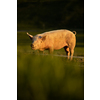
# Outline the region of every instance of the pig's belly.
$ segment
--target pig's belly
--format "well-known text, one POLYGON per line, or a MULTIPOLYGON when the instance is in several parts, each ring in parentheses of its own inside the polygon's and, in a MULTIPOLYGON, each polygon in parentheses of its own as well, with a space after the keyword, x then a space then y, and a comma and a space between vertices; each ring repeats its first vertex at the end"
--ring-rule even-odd
POLYGON ((62 48, 66 46, 69 46, 65 43, 59 43, 55 45, 54 44, 54 49, 57 50, 62 48))

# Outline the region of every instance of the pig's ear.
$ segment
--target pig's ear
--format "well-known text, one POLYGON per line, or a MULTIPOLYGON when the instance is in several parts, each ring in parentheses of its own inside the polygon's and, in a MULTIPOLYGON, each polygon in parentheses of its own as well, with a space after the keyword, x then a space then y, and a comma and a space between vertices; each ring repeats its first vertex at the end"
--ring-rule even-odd
POLYGON ((27 34, 32 41, 33 38, 34 37, 27 32, 27 34))
POLYGON ((46 38, 46 36, 43 36, 42 39, 43 42, 46 38))

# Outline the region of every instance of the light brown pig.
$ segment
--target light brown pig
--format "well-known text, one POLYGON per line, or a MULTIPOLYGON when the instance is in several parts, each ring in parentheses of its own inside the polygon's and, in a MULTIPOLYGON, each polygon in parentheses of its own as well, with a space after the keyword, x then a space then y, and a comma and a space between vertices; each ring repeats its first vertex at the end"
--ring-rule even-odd
POLYGON ((57 50, 63 48, 64 48, 65 51, 67 56, 68 56, 68 60, 71 53, 71 60, 72 58, 74 53, 74 49, 76 44, 76 36, 75 38, 76 32, 74 31, 72 32, 68 30, 63 29, 61 30, 57 30, 41 33, 43 34, 38 34, 34 36, 33 36, 28 33, 27 34, 30 38, 32 41, 32 42, 31 46, 33 50, 41 50, 39 51, 49 50, 51 54, 53 51, 53 50, 57 50))

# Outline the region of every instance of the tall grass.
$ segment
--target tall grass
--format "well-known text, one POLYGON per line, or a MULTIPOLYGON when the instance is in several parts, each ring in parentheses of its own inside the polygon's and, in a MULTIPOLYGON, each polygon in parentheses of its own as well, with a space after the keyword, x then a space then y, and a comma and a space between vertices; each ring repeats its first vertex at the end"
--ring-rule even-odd
POLYGON ((36 56, 32 54, 18 54, 18 67, 17 71, 18 73, 17 77, 18 85, 18 100, 82 100, 84 99, 83 95, 84 89, 84 83, 83 81, 84 73, 83 69, 79 67, 79 63, 74 61, 72 61, 72 62, 65 59, 57 58, 59 57, 43 56, 36 55, 38 56, 36 56))

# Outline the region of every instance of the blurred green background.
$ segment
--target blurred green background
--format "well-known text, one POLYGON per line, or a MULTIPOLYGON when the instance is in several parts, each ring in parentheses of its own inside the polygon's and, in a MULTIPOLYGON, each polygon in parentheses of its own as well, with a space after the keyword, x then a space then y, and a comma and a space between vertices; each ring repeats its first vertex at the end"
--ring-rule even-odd
MULTIPOLYGON (((42 55, 41 56, 42 52, 33 51, 30 46, 31 42, 29 38, 26 34, 27 30, 30 34, 34 35, 45 32, 46 31, 50 31, 56 29, 68 29, 72 31, 74 30, 77 32, 76 37, 77 40, 75 50, 74 56, 84 56, 84 5, 84 1, 82 0, 17 0, 17 52, 17 99, 20 100, 84 100, 84 58, 80 59, 81 58, 75 58, 71 61, 64 57, 59 57, 48 55, 42 55)), ((64 55, 66 54, 63 48, 59 50, 55 50, 53 54, 56 55, 64 55)), ((45 49, 44 54, 48 54, 48 50, 47 52, 45 49)))

